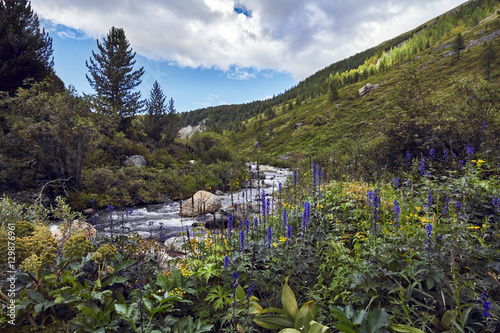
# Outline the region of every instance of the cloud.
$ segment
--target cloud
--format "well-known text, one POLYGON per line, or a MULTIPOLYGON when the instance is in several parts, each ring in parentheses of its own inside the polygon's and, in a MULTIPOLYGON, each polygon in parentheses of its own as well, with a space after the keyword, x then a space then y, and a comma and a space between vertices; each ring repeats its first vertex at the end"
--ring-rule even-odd
MULTIPOLYGON (((67 27, 82 33, 87 38, 99 39, 106 35, 111 26, 123 28, 135 52, 152 60, 163 61, 182 67, 222 69, 235 79, 250 79, 261 70, 292 73, 295 78, 300 80, 331 64, 409 30, 430 19, 460 4, 464 0, 406 1, 371 0, 345 1, 317 0, 313 1, 297 0, 239 0, 235 2, 224 0, 194 0, 172 1, 150 0, 118 2, 106 0, 73 1, 67 0, 31 0, 32 6, 40 18, 51 21, 54 25, 67 27)), ((69 30, 59 29, 60 34, 68 38, 72 38, 69 30)))

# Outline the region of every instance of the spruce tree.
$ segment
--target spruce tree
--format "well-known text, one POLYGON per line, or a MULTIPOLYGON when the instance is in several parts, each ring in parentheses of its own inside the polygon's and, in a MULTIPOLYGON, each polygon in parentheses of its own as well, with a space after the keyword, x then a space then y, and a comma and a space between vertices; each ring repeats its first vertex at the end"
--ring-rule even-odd
POLYGON ((169 130, 167 136, 167 143, 171 143, 174 141, 178 134, 179 128, 179 123, 178 116, 177 116, 173 98, 172 97, 169 101, 168 108, 168 128, 169 130))
POLYGON ((44 78, 51 76, 55 76, 53 69, 52 44, 52 40, 44 29, 40 29, 37 15, 32 10, 30 3, 26 0, 0 0, 0 91, 6 91, 12 94, 20 87, 26 87, 25 80, 31 78, 40 83, 44 78))
POLYGON ((484 44, 483 49, 482 59, 483 63, 486 68, 486 72, 487 76, 486 80, 491 83, 491 74, 492 66, 495 62, 497 55, 495 51, 493 46, 493 42, 488 42, 484 44))
POLYGON ((141 82, 141 77, 144 73, 143 66, 138 70, 133 71, 135 52, 133 53, 123 29, 112 27, 104 40, 103 38, 102 45, 97 39, 97 45, 99 53, 92 52, 94 60, 91 58, 89 63, 85 62, 90 74, 86 76, 92 88, 97 92, 98 98, 98 108, 100 112, 112 116, 117 116, 121 118, 123 124, 123 118, 134 115, 142 109, 144 103, 141 99, 141 95, 139 91, 135 92, 133 91, 141 82))
POLYGON ((460 60, 460 52, 465 49, 465 42, 463 37, 461 33, 459 33, 455 39, 453 45, 455 51, 457 56, 457 60, 460 60))
POLYGON ((157 142, 161 141, 161 136, 162 132, 165 128, 166 123, 167 119, 167 114, 166 97, 157 81, 155 81, 151 90, 149 99, 146 102, 146 109, 147 113, 146 124, 146 132, 151 139, 157 142))

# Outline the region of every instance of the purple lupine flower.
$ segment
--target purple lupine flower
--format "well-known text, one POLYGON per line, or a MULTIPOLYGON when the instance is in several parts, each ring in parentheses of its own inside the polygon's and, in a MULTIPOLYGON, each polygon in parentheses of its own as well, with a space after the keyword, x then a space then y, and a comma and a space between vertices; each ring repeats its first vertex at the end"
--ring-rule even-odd
POLYGON ((448 159, 448 150, 444 149, 443 152, 443 158, 447 163, 448 159))
POLYGON ((266 214, 269 215, 271 211, 271 199, 269 198, 267 198, 266 203, 266 214))
POLYGON ((258 141, 257 143, 256 141, 255 148, 258 149, 259 145, 258 141))
POLYGON ((292 227, 289 223, 287 226, 287 243, 291 243, 292 233, 292 227))
POLYGON ((466 153, 469 159, 472 159, 474 154, 474 147, 471 145, 467 144, 466 147, 466 153))
POLYGON ((229 268, 230 264, 230 260, 228 256, 226 255, 224 258, 224 270, 227 270, 229 268))
POLYGON ((434 158, 435 151, 432 147, 429 152, 429 159, 431 160, 435 159, 434 158))
POLYGON ((485 319, 491 316, 492 315, 488 312, 491 308, 491 303, 487 301, 488 297, 486 293, 484 292, 483 291, 480 298, 478 301, 479 304, 483 304, 483 318, 485 318, 485 319))
POLYGON ((423 157, 421 162, 419 163, 420 169, 420 173, 423 177, 425 174, 425 167, 426 159, 427 158, 423 157))
POLYGON ((322 179, 322 170, 321 166, 318 170, 318 186, 321 187, 322 179))
POLYGON ((232 214, 229 214, 228 219, 228 231, 231 236, 233 229, 234 226, 233 223, 233 218, 232 214))
POLYGON ((126 212, 126 216, 131 216, 133 213, 133 209, 132 208, 128 208, 126 212))
POLYGON ((395 222, 399 225, 399 221, 401 210, 399 205, 396 199, 394 201, 395 222))
POLYGON ((282 184, 283 183, 279 182, 278 187, 278 193, 280 193, 281 195, 282 191, 282 184))
POLYGON ((394 188, 397 189, 400 187, 400 178, 396 177, 393 179, 393 183, 392 183, 394 188))
POLYGON ((432 243, 431 241, 432 235, 432 231, 433 229, 432 224, 428 223, 426 227, 426 235, 427 239, 426 242, 428 243, 427 248, 427 250, 429 250, 432 243))
POLYGON ((492 203, 494 207, 494 209, 496 209, 500 208, 500 198, 496 197, 494 197, 492 201, 492 203))
POLYGON ((90 204, 94 204, 95 203, 95 199, 91 199, 90 202, 90 204))
POLYGON ((410 179, 408 179, 406 183, 406 184, 408 188, 409 189, 410 189, 412 184, 410 179))
POLYGON ((307 227, 310 216, 310 212, 311 206, 310 208, 310 203, 306 202, 304 204, 304 209, 302 219, 302 227, 305 229, 307 227))
POLYGON ((283 220, 282 228, 284 228, 287 223, 287 212, 285 208, 283 211, 283 216, 282 220, 283 220))
POLYGON ((243 228, 241 228, 240 235, 240 251, 246 250, 245 249, 245 233, 243 228))
POLYGON ((108 205, 107 211, 110 212, 113 210, 114 210, 114 206, 110 205, 108 205))
POLYGON ((238 276, 237 272, 234 272, 233 275, 233 286, 232 284, 233 290, 233 296, 234 302, 232 306, 234 308, 236 304, 236 300, 237 302, 235 295, 236 297, 236 289, 238 286, 238 276))
POLYGON ((262 216, 265 218, 268 212, 266 212, 266 198, 265 193, 266 192, 262 191, 261 200, 261 208, 262 216))
POLYGON ((373 191, 370 190, 368 193, 368 198, 369 206, 372 207, 373 207, 372 203, 373 197, 373 191))
POLYGON ((258 227, 258 223, 259 225, 258 220, 258 219, 256 216, 254 219, 254 225, 256 230, 258 227))
POLYGON ((405 163, 409 166, 411 163, 411 157, 409 149, 408 151, 407 149, 405 157, 407 162, 405 163))
POLYGON ((464 161, 463 160, 459 160, 458 165, 459 168, 463 167, 464 163, 464 161))
POLYGON ((250 227, 250 223, 249 219, 246 219, 245 222, 245 231, 248 235, 248 233, 250 227))
POLYGON ((443 239, 443 235, 439 234, 439 236, 438 234, 436 238, 439 242, 440 241, 443 239))
POLYGON ((248 293, 246 297, 246 299, 248 302, 250 298, 254 289, 255 289, 254 283, 253 280, 249 286, 248 293))
POLYGON ((427 207, 430 208, 432 207, 433 197, 432 199, 432 194, 429 188, 428 190, 428 196, 427 207))
POLYGON ((460 214, 458 215, 462 216, 461 211, 463 207, 462 207, 461 203, 457 201, 456 203, 455 201, 455 208, 456 214, 460 214))
POLYGON ((294 170, 293 173, 293 182, 294 192, 296 189, 298 175, 297 174, 297 170, 294 170))
POLYGON ((270 225, 267 230, 267 247, 269 248, 271 247, 273 238, 272 233, 272 228, 270 225))

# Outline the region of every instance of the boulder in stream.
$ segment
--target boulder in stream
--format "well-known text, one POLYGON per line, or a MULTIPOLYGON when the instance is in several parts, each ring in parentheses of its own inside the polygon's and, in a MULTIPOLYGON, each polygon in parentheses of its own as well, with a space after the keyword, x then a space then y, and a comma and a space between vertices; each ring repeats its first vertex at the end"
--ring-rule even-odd
POLYGON ((193 197, 183 204, 179 213, 180 217, 193 217, 201 215, 207 213, 214 213, 218 211, 221 207, 221 200, 218 196, 206 191, 198 191, 193 197))

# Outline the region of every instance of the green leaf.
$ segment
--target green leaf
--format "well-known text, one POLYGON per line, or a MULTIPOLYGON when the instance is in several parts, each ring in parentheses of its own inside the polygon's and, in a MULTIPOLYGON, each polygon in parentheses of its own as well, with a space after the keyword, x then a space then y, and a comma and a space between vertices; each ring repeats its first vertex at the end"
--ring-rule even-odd
POLYGON ((42 303, 44 300, 44 298, 42 294, 36 291, 31 289, 27 289, 27 292, 30 298, 39 303, 42 303))
POLYGON ((37 314, 42 310, 43 304, 44 303, 38 303, 40 304, 36 304, 34 307, 35 313, 37 313, 37 314))
POLYGON ((303 304, 299 310, 298 309, 297 314, 295 320, 295 329, 299 329, 300 330, 305 329, 305 333, 309 331, 309 323, 313 320, 314 320, 316 312, 314 300, 312 300, 303 304))
POLYGON ((430 277, 426 279, 426 284, 428 289, 432 289, 434 286, 434 282, 435 282, 433 278, 431 277, 430 277))
MULTIPOLYGON (((288 277, 286 277, 282 292, 282 302, 283 308, 285 315, 289 317, 294 321, 298 310, 298 307, 296 299, 294 294, 291 289, 288 285, 288 277)), ((293 324, 292 326, 289 327, 293 327, 293 324)))
POLYGON ((260 326, 269 329, 276 329, 293 328, 294 326, 294 322, 288 317, 275 315, 277 316, 258 316, 254 318, 254 322, 258 324, 260 326))
POLYGON ((389 323, 387 315, 385 308, 381 308, 369 313, 365 320, 362 323, 361 327, 360 327, 362 332, 372 332, 370 333, 378 332, 383 326, 387 326, 389 323))
POLYGON ((138 261, 136 260, 126 260, 120 263, 119 263, 113 267, 115 269, 115 273, 134 264, 138 261))
POLYGON ((286 328, 280 331, 278 332, 281 333, 301 333, 301 331, 291 328, 286 328))
POLYGON ((156 285, 157 285, 161 288, 165 290, 170 289, 168 288, 169 286, 168 279, 165 274, 161 273, 158 273, 157 276, 156 285))
POLYGON ((390 325, 390 329, 391 328, 397 332, 414 333, 425 333, 425 332, 419 329, 405 325, 397 324, 393 325, 390 325))
MULTIPOLYGON (((115 304, 115 309, 119 314, 128 318, 130 318, 130 316, 131 310, 129 314, 129 307, 126 305, 128 304, 115 304)), ((130 306, 130 309, 134 308, 132 307, 134 306, 130 306)))
POLYGON ((102 286, 110 286, 116 283, 122 283, 127 281, 127 278, 122 276, 119 276, 113 275, 108 279, 107 279, 105 283, 102 283, 102 286))
POLYGON ((235 292, 236 299, 239 301, 245 300, 246 299, 246 295, 244 290, 242 286, 240 285, 238 285, 235 292))
POLYGON ((309 323, 309 327, 310 326, 308 333, 328 333, 331 331, 329 327, 323 325, 313 320, 309 323))

